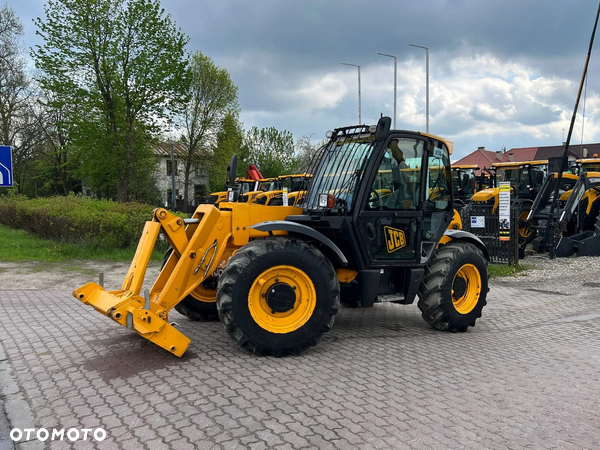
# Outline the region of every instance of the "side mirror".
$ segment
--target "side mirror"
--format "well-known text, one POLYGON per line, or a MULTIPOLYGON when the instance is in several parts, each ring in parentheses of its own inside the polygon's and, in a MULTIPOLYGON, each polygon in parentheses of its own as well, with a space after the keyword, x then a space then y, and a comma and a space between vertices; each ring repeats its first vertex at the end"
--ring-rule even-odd
POLYGON ((382 140, 388 137, 391 125, 391 118, 389 117, 381 117, 378 122, 375 134, 375 139, 378 140, 382 140))
POLYGON ((229 164, 227 168, 228 176, 227 186, 233 186, 233 185, 235 181, 237 168, 237 154, 233 154, 229 164))

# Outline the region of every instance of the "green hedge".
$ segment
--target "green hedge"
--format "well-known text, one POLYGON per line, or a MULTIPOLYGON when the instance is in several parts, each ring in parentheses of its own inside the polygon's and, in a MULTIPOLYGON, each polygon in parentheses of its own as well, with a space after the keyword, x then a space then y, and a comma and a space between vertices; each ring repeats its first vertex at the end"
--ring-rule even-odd
POLYGON ((23 229, 37 236, 63 243, 79 243, 94 246, 125 248, 137 244, 145 223, 152 218, 153 206, 137 203, 118 203, 111 201, 98 200, 81 196, 72 195, 65 197, 55 197, 31 199, 20 196, 0 197, 0 223, 14 228, 23 229))

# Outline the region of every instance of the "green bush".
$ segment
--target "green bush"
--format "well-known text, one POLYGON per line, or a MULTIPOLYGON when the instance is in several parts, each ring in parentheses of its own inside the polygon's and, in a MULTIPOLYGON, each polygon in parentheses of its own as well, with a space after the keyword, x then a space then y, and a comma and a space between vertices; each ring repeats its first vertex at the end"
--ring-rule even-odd
POLYGON ((142 233, 144 223, 152 218, 153 206, 137 203, 118 203, 111 201, 92 199, 88 197, 72 195, 65 197, 55 197, 31 199, 20 196, 0 197, 0 222, 12 228, 23 229, 42 238, 49 239, 62 243, 75 243, 93 247, 126 248, 136 244, 142 233))

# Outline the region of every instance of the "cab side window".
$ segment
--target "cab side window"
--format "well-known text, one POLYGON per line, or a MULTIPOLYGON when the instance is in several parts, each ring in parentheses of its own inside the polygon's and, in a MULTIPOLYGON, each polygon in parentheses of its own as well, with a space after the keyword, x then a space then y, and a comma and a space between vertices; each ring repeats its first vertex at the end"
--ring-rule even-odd
POLYGON ((421 179, 421 171, 424 149, 424 141, 408 138, 394 138, 389 142, 373 183, 367 208, 373 210, 413 210, 419 207, 421 179))
MULTIPOLYGON (((451 180, 450 163, 447 149, 441 142, 436 141, 432 147, 428 160, 427 197, 427 201, 426 208, 432 210, 444 210, 448 209, 451 202, 451 180)), ((472 190, 469 186, 469 175, 465 174, 463 189, 472 190)))

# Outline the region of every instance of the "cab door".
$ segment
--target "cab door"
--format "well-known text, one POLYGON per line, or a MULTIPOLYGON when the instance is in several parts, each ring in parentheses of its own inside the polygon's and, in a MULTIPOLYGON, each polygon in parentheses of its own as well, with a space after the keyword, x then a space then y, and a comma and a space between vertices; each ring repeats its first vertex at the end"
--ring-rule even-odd
POLYGON ((366 187, 363 192, 361 209, 358 215, 358 235, 370 266, 403 265, 419 264, 423 258, 422 252, 431 253, 441 237, 452 215, 451 172, 448 150, 441 142, 418 135, 391 135, 386 142, 382 154, 371 170, 370 177, 364 179, 366 187))
POLYGON ((425 150, 428 141, 419 137, 396 135, 392 135, 385 143, 383 152, 365 183, 366 187, 358 219, 358 229, 362 245, 371 265, 402 262, 414 263, 418 256, 416 251, 420 246, 421 227, 423 216, 421 206, 423 194, 422 189, 423 182, 422 178, 425 150))

